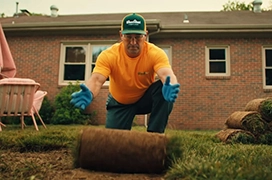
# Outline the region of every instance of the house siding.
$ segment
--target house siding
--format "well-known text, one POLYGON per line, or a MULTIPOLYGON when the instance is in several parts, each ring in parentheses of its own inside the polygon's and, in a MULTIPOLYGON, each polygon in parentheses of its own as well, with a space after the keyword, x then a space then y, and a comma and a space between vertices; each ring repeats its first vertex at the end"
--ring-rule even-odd
MULTIPOLYGON (((150 42, 159 45, 172 45, 172 66, 182 87, 169 119, 168 128, 194 130, 192 129, 214 130, 223 128, 226 118, 235 111, 242 110, 251 99, 271 96, 271 91, 264 91, 262 81, 262 45, 272 45, 272 38, 187 38, 152 39, 151 35, 150 42), (208 79, 205 75, 205 45, 229 45, 230 49, 230 69, 231 74, 230 78, 219 78, 208 79)), ((41 84, 41 89, 47 91, 49 100, 53 101, 56 95, 60 90, 62 86, 58 85, 60 54, 60 46, 62 41, 89 40, 114 40, 118 41, 119 37, 117 32, 116 35, 112 35, 108 36, 102 35, 63 36, 59 35, 37 36, 30 34, 26 36, 7 36, 7 40, 9 44, 17 69, 16 77, 25 77, 33 79, 41 84)), ((106 110, 105 105, 108 92, 107 86, 103 88, 90 106, 87 111, 96 113, 95 117, 100 124, 104 124, 106 117, 106 110)), ((144 125, 144 116, 137 116, 136 124, 144 125)))

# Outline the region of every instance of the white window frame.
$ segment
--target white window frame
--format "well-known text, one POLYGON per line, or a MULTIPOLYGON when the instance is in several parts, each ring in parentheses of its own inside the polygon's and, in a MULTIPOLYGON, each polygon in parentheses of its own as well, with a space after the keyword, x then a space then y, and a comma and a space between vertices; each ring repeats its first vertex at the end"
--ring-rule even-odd
MULTIPOLYGON (((92 46, 100 46, 98 45, 105 46, 110 46, 117 42, 115 41, 63 41, 65 42, 61 42, 60 57, 59 76, 59 80, 58 84, 61 85, 67 85, 71 82, 73 83, 77 82, 82 83, 86 83, 86 81, 90 78, 92 71, 92 46), (66 47, 70 47, 68 46, 74 47, 79 46, 86 47, 86 56, 85 63, 81 63, 84 64, 85 64, 85 73, 84 80, 82 81, 78 81, 64 80, 64 76, 63 78, 64 72, 64 65, 68 63, 65 63, 65 59, 66 47)), ((106 81, 103 86, 107 86, 109 85, 109 81, 106 81)))
POLYGON ((262 67, 263 71, 262 69, 263 75, 263 89, 272 89, 272 85, 266 85, 266 69, 272 69, 272 67, 267 67, 266 64, 266 60, 265 51, 267 50, 271 50, 272 52, 272 45, 265 45, 267 46, 263 46, 262 49, 262 67))
POLYGON ((207 45, 209 46, 205 46, 205 75, 208 76, 230 76, 230 47, 227 45, 207 45), (221 60, 215 61, 217 60, 212 60, 212 62, 225 62, 226 68, 226 72, 224 73, 210 73, 210 61, 209 56, 210 58, 209 50, 212 49, 225 49, 225 56, 226 54, 225 60, 221 60))
POLYGON ((172 46, 168 45, 159 45, 157 46, 164 50, 166 54, 167 54, 170 65, 172 65, 172 46), (168 54, 165 50, 166 49, 168 50, 168 54))
MULTIPOLYGON (((172 46, 166 45, 156 45, 160 48, 163 49, 166 54, 168 57, 169 62, 172 67, 172 46), (167 48, 168 52, 168 53, 165 51, 167 48)), ((156 73, 155 79, 159 79, 156 73)))

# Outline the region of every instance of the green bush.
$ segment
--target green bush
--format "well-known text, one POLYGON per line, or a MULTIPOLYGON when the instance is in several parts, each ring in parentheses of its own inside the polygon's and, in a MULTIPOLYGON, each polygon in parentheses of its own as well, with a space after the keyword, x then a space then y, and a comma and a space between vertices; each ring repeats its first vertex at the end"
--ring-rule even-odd
MULTIPOLYGON (((48 99, 46 95, 42 103, 41 110, 40 108, 39 113, 42 119, 45 124, 50 124, 54 113, 54 108, 52 104, 48 99)), ((24 120, 26 125, 32 125, 33 123, 32 118, 30 117, 25 117, 25 119, 24 120)), ((38 117, 36 116, 38 115, 35 115, 36 121, 38 125, 41 125, 41 123, 38 117)))
MULTIPOLYGON (((52 104, 48 99, 46 95, 42 103, 41 109, 39 111, 39 115, 40 115, 42 119, 45 124, 50 124, 54 113, 54 108, 52 104)), ((26 125, 32 125, 33 123, 32 117, 28 116, 24 118, 24 121, 26 125)), ((35 115, 35 118, 38 125, 41 125, 41 123, 37 115, 35 115)), ((18 123, 20 123, 19 117, 17 117, 18 119, 18 123)))
POLYGON ((72 93, 80 90, 79 84, 78 82, 74 84, 71 83, 70 82, 68 86, 62 88, 60 92, 56 97, 54 103, 55 108, 55 112, 52 119, 52 123, 55 124, 94 124, 95 121, 91 119, 92 115, 86 114, 83 113, 80 109, 75 107, 70 103, 71 99, 71 95, 72 93))
POLYGON ((1 118, 1 121, 5 124, 13 124, 13 125, 21 123, 20 122, 20 117, 16 116, 5 116, 1 118))
POLYGON ((40 110, 39 113, 45 124, 50 124, 55 111, 55 110, 52 104, 47 97, 48 96, 45 96, 40 110))

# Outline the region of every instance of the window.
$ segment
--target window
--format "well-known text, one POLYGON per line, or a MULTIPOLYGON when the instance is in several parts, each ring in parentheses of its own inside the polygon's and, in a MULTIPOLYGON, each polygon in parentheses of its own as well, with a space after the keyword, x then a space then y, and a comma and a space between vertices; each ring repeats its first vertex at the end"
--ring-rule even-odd
POLYGON ((157 46, 164 50, 165 53, 167 54, 170 64, 172 64, 172 50, 171 46, 161 46, 159 45, 157 46))
MULTIPOLYGON (((171 46, 162 46, 158 45, 158 47, 160 47, 163 51, 164 49, 164 51, 168 57, 168 59, 170 63, 171 66, 172 62, 172 50, 171 46)), ((155 79, 159 79, 157 75, 156 74, 155 79)))
MULTIPOLYGON (((108 44, 100 44, 94 43, 96 44, 88 43, 62 43, 61 46, 60 68, 59 75, 59 84, 62 85, 67 85, 69 81, 70 82, 74 82, 78 81, 81 82, 85 82, 89 78, 94 67, 98 56, 101 52, 111 46, 112 44, 106 43, 108 44)), ((109 83, 107 82, 104 84, 106 85, 109 83)))
POLYGON ((272 47, 264 47, 263 50, 263 68, 264 66, 263 73, 263 80, 264 88, 270 88, 268 89, 272 88, 272 47))
MULTIPOLYGON (((93 45, 92 48, 92 58, 91 65, 91 69, 94 69, 97 58, 101 52, 108 48, 109 47, 111 46, 109 45, 93 45)), ((109 78, 106 80, 109 81, 109 78)), ((108 81, 106 84, 108 85, 108 81)))
POLYGON ((205 51, 206 57, 206 76, 229 76, 230 74, 230 64, 229 47, 227 46, 207 46, 205 51))
POLYGON ((69 80, 67 81, 74 80, 81 80, 81 81, 85 79, 85 69, 86 56, 87 46, 67 46, 66 49, 64 59, 64 80, 69 80))

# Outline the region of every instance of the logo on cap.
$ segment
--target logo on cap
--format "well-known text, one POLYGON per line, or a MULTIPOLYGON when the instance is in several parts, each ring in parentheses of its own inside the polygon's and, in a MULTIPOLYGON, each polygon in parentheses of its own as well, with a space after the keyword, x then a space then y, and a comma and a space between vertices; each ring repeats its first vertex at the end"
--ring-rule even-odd
POLYGON ((141 21, 137 21, 135 18, 133 21, 128 20, 127 19, 126 24, 131 25, 136 25, 136 26, 141 24, 141 21))

